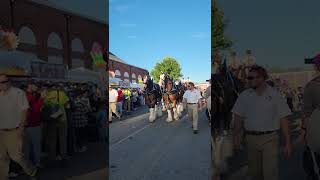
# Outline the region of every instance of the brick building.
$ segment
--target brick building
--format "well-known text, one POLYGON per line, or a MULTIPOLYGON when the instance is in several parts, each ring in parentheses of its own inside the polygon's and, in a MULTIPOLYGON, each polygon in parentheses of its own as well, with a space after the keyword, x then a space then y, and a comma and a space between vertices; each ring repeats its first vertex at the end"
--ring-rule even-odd
POLYGON ((148 71, 144 69, 134 66, 130 65, 126 63, 121 59, 115 55, 111 53, 109 53, 109 76, 112 78, 118 78, 124 81, 127 81, 133 83, 138 83, 148 71))
POLYGON ((78 14, 58 6, 45 0, 0 0, 0 25, 4 28, 14 29, 19 38, 20 44, 17 50, 37 55, 36 56, 40 59, 52 64, 57 64, 64 65, 66 69, 69 69, 79 67, 85 67, 89 69, 93 69, 92 63, 93 61, 90 55, 91 50, 95 47, 100 47, 103 49, 108 49, 108 26, 106 22, 103 22, 96 19, 78 14))

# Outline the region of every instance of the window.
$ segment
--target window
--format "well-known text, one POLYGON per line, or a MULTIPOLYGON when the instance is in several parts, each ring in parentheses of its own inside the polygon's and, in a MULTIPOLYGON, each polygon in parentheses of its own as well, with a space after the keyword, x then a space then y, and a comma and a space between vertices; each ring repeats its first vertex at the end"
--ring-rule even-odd
POLYGON ((116 70, 115 73, 115 77, 121 77, 121 72, 118 70, 116 70))
POLYGON ((136 79, 136 77, 135 73, 132 73, 132 79, 136 79))
POLYGON ((37 43, 36 44, 36 39, 34 33, 29 27, 23 26, 20 30, 18 34, 18 36, 20 43, 23 43, 32 45, 36 45, 37 43))
POLYGON ((57 49, 62 50, 63 48, 62 42, 58 34, 56 33, 50 33, 49 37, 48 38, 48 47, 57 49))
POLYGON ((124 78, 129 78, 129 73, 127 72, 124 73, 124 78))
POLYGON ((85 67, 85 62, 83 58, 82 60, 82 54, 83 56, 84 50, 83 45, 80 39, 78 38, 76 38, 72 40, 72 53, 73 51, 72 60, 72 68, 85 67))

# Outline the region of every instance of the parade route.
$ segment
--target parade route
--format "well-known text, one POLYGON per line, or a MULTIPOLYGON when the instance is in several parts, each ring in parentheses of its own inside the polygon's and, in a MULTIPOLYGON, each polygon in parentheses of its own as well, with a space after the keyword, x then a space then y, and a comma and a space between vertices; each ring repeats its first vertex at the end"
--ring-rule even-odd
POLYGON ((116 122, 110 125, 110 143, 109 147, 110 159, 109 163, 110 169, 110 180, 161 180, 165 179, 170 180, 202 180, 208 179, 210 166, 210 128, 203 110, 199 115, 199 134, 193 134, 191 123, 185 114, 180 120, 169 123, 165 122, 166 116, 165 112, 162 117, 157 119, 154 123, 149 123, 148 118, 149 113, 140 115, 136 117, 121 121, 116 122))
MULTIPOLYGON (((300 124, 300 118, 295 115, 290 117, 289 116, 289 120, 291 132, 292 144, 293 150, 291 158, 287 160, 283 158, 283 154, 280 154, 279 163, 279 172, 280 180, 285 180, 289 179, 294 180, 300 180, 305 179, 304 172, 302 165, 303 144, 301 144, 301 134, 299 130, 300 124)), ((231 173, 224 179, 231 180, 245 180, 248 169, 246 158, 247 157, 246 152, 245 150, 238 155, 238 157, 234 157, 233 164, 235 164, 235 166, 231 167, 231 173)))

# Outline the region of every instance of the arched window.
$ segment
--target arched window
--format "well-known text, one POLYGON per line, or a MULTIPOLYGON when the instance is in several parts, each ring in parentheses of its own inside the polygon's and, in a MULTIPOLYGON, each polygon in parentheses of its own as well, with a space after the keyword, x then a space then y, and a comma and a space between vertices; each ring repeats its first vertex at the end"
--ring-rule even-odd
POLYGON ((72 68, 85 67, 85 62, 83 58, 82 57, 82 56, 84 52, 84 50, 82 42, 79 38, 76 38, 72 40, 72 68))
POLYGON ((127 79, 129 79, 129 73, 127 72, 124 73, 124 78, 127 79))
POLYGON ((20 43, 23 43, 31 45, 35 45, 37 44, 36 39, 34 33, 29 27, 25 26, 23 26, 20 30, 18 34, 18 36, 20 43))
POLYGON ((136 79, 136 77, 135 73, 132 73, 132 77, 131 75, 132 79, 136 79))
POLYGON ((48 63, 55 64, 63 64, 63 52, 61 51, 63 48, 62 42, 61 39, 58 34, 53 32, 49 34, 47 43, 49 51, 48 58, 48 63), (54 49, 54 54, 53 52, 54 49))
POLYGON ((120 78, 121 76, 121 72, 118 70, 116 70, 115 73, 115 77, 116 77, 120 78))
POLYGON ((50 33, 48 37, 48 47, 57 49, 62 50, 63 48, 62 42, 61 39, 58 34, 53 32, 54 33, 50 33))

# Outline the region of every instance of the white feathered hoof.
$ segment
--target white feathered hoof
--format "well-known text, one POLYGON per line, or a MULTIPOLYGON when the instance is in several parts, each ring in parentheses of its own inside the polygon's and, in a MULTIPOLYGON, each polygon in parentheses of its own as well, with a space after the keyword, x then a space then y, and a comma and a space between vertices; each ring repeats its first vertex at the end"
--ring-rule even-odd
POLYGON ((171 110, 167 110, 168 114, 168 117, 166 121, 168 122, 172 122, 173 121, 172 117, 171 110))
POLYGON ((178 113, 176 108, 173 109, 174 114, 174 118, 175 120, 179 120, 179 118, 178 113))
POLYGON ((150 111, 149 122, 154 122, 155 120, 154 108, 150 108, 149 111, 150 111))

